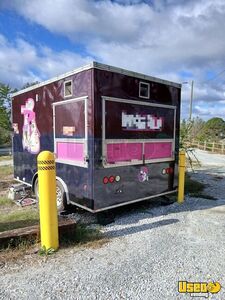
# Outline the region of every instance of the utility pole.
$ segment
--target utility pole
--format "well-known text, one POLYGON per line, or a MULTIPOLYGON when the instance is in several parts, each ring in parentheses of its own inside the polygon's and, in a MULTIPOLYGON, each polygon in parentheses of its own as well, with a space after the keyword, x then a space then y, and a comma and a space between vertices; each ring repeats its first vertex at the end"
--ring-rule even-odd
POLYGON ((189 118, 190 122, 192 118, 192 111, 193 97, 193 92, 194 82, 192 79, 191 84, 191 94, 190 103, 189 118))

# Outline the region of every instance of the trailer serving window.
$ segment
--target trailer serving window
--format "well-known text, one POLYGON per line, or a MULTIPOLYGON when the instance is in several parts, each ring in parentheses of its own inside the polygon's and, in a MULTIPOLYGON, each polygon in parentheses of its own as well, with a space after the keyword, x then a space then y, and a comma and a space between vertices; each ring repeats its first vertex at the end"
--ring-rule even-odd
POLYGON ((175 107, 166 105, 162 105, 135 101, 131 100, 103 97, 103 122, 102 145, 103 166, 108 167, 123 165, 141 164, 145 162, 156 162, 169 161, 174 159, 175 136, 175 107))
POLYGON ((54 151, 56 155, 56 162, 63 163, 80 166, 87 167, 87 113, 87 97, 79 98, 53 103, 54 137, 54 151))

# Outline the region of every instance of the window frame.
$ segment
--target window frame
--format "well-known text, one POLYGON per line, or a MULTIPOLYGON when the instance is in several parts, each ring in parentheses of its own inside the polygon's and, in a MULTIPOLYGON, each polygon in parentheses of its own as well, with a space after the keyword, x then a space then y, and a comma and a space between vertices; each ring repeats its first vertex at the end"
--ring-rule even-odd
POLYGON ((128 162, 126 161, 118 162, 113 164, 107 162, 107 145, 112 143, 114 144, 123 142, 128 143, 143 143, 142 149, 144 149, 145 143, 170 142, 172 143, 172 156, 167 158, 146 159, 144 163, 155 163, 160 162, 175 161, 175 149, 176 127, 176 106, 167 105, 151 103, 142 102, 135 100, 117 98, 102 96, 102 162, 104 168, 108 168, 121 166, 125 166, 138 165, 143 164, 143 160, 132 160, 128 162), (106 139, 106 104, 105 106, 106 101, 111 101, 123 103, 127 103, 139 105, 173 109, 174 111, 174 125, 173 138, 169 139, 106 139))
POLYGON ((56 102, 52 104, 53 108, 53 128, 54 148, 54 153, 56 157, 56 162, 58 163, 62 163, 75 166, 84 167, 88 168, 88 119, 87 121, 88 115, 88 96, 83 96, 85 97, 73 98, 73 99, 56 102), (55 121, 56 123, 55 116, 55 107, 61 105, 74 102, 81 102, 79 101, 84 101, 85 107, 84 106, 85 120, 85 136, 83 139, 79 138, 56 138, 55 121), (57 142, 79 143, 83 143, 84 145, 84 161, 79 161, 64 159, 59 159, 58 160, 56 151, 57 149, 57 142))
POLYGON ((150 99, 150 83, 145 82, 141 81, 139 83, 139 97, 142 98, 146 99, 150 99), (148 94, 146 98, 146 96, 142 96, 141 93, 141 84, 143 84, 147 86, 148 86, 148 94))
POLYGON ((64 82, 64 98, 71 97, 73 94, 73 90, 72 89, 73 85, 72 80, 67 80, 65 81, 64 82), (67 83, 71 83, 71 94, 67 95, 66 94, 66 85, 67 83))

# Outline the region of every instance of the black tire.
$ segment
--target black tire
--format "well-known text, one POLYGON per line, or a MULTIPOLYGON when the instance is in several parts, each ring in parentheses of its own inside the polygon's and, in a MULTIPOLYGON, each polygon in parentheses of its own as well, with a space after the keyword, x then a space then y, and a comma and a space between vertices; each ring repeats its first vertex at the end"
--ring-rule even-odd
MULTIPOLYGON (((67 200, 65 191, 63 186, 60 181, 57 180, 56 183, 56 192, 57 208, 59 212, 67 210, 68 208, 67 200)), ((37 178, 34 184, 34 191, 36 199, 39 202, 38 184, 38 178, 37 178)))

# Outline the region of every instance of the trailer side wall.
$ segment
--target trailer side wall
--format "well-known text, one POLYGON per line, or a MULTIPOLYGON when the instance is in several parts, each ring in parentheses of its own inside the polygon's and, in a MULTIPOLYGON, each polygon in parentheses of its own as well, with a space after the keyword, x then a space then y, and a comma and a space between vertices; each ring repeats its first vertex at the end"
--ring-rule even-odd
MULTIPOLYGON (((93 120, 92 116, 93 98, 92 86, 93 78, 93 69, 89 69, 65 78, 40 87, 14 97, 12 101, 12 120, 14 129, 13 142, 14 177, 19 180, 31 184, 37 170, 36 162, 38 153, 44 150, 54 151, 53 104, 58 102, 65 101, 80 97, 87 97, 87 112, 88 118, 87 122, 88 142, 88 149, 89 157, 88 168, 80 167, 65 163, 56 163, 57 169, 57 176, 61 178, 67 185, 69 194, 71 200, 75 200, 76 197, 84 206, 93 207, 92 198, 92 173, 93 167, 92 163, 93 143, 93 120), (67 97, 64 94, 64 82, 72 80, 72 95, 67 97), (34 125, 36 128, 36 136, 31 141, 25 137, 30 136, 29 130, 33 130, 34 125)), ((63 109, 62 111, 62 120, 68 116, 63 116, 63 109)), ((66 126, 69 126, 67 119, 66 126)))

